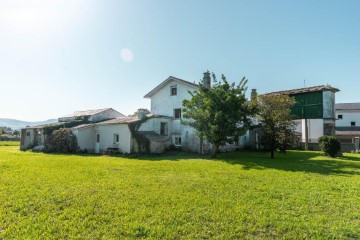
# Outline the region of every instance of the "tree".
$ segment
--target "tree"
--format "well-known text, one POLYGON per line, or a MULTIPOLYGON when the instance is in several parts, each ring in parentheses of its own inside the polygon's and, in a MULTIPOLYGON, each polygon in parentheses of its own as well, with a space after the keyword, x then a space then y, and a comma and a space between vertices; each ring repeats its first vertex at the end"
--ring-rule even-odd
MULTIPOLYGON (((249 104, 245 96, 247 80, 244 77, 236 86, 235 83, 229 84, 224 75, 221 76, 222 81, 217 81, 216 77, 213 73, 212 77, 214 84, 212 87, 208 87, 204 82, 200 84, 199 88, 195 93, 189 92, 193 98, 183 101, 183 118, 182 123, 195 128, 200 139, 205 139, 214 146, 212 146, 211 156, 214 157, 218 151, 220 147, 227 143, 232 144, 249 129, 251 122, 251 117, 254 116, 253 110, 249 104)), ((208 71, 210 81, 210 75, 208 71)))
POLYGON ((260 143, 264 149, 271 152, 271 158, 274 159, 274 153, 278 148, 283 153, 293 145, 295 139, 294 132, 295 125, 294 120, 291 114, 291 107, 295 104, 295 100, 287 95, 260 95, 257 99, 258 116, 257 117, 259 124, 261 127, 260 143))
POLYGON ((327 155, 333 158, 336 156, 341 149, 341 145, 339 141, 337 140, 335 136, 321 136, 319 139, 319 145, 321 150, 327 155))

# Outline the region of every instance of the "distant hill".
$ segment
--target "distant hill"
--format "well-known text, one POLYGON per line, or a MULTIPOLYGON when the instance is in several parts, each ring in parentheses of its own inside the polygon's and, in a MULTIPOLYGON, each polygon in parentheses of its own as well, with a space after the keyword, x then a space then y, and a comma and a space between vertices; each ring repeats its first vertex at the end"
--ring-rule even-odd
POLYGON ((44 121, 31 122, 5 118, 0 118, 0 126, 9 127, 13 129, 14 130, 18 130, 27 126, 34 126, 48 124, 58 122, 57 119, 51 119, 44 121))

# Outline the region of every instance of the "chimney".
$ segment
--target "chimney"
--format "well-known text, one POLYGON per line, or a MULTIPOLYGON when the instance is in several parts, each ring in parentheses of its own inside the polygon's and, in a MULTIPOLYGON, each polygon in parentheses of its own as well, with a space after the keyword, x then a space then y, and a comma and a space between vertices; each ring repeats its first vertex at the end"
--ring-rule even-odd
POLYGON ((210 89, 211 85, 211 80, 210 73, 208 70, 206 73, 205 71, 203 78, 202 83, 205 88, 210 89))
POLYGON ((256 89, 252 89, 251 94, 251 100, 256 100, 257 96, 257 90, 256 89))

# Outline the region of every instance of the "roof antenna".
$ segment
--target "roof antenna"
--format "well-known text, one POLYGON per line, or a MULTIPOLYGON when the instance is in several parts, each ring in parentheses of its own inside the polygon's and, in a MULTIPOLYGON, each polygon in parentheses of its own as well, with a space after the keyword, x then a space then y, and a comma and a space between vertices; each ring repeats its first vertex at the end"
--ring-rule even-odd
POLYGON ((304 88, 306 85, 306 79, 304 79, 304 88))

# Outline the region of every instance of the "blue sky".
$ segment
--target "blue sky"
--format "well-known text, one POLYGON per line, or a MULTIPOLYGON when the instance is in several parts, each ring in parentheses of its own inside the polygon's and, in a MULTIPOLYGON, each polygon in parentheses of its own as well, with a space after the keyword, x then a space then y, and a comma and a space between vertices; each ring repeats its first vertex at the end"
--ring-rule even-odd
POLYGON ((261 93, 303 87, 305 82, 306 86, 329 84, 342 90, 336 96, 336 102, 360 102, 359 88, 360 84, 360 2, 355 0, 335 1, 267 1, 244 1, 142 0, 117 1, 113 0, 1 0, 0 5, 0 79, 1 87, 0 116, 25 120, 42 120, 59 117, 77 110, 82 110, 111 107, 127 115, 139 108, 150 108, 150 101, 142 97, 170 75, 190 81, 200 81, 203 71, 210 70, 218 75, 225 74, 229 81, 239 81, 244 75, 248 80, 248 95, 253 87, 261 93), (125 55, 120 54, 125 50, 125 55))

